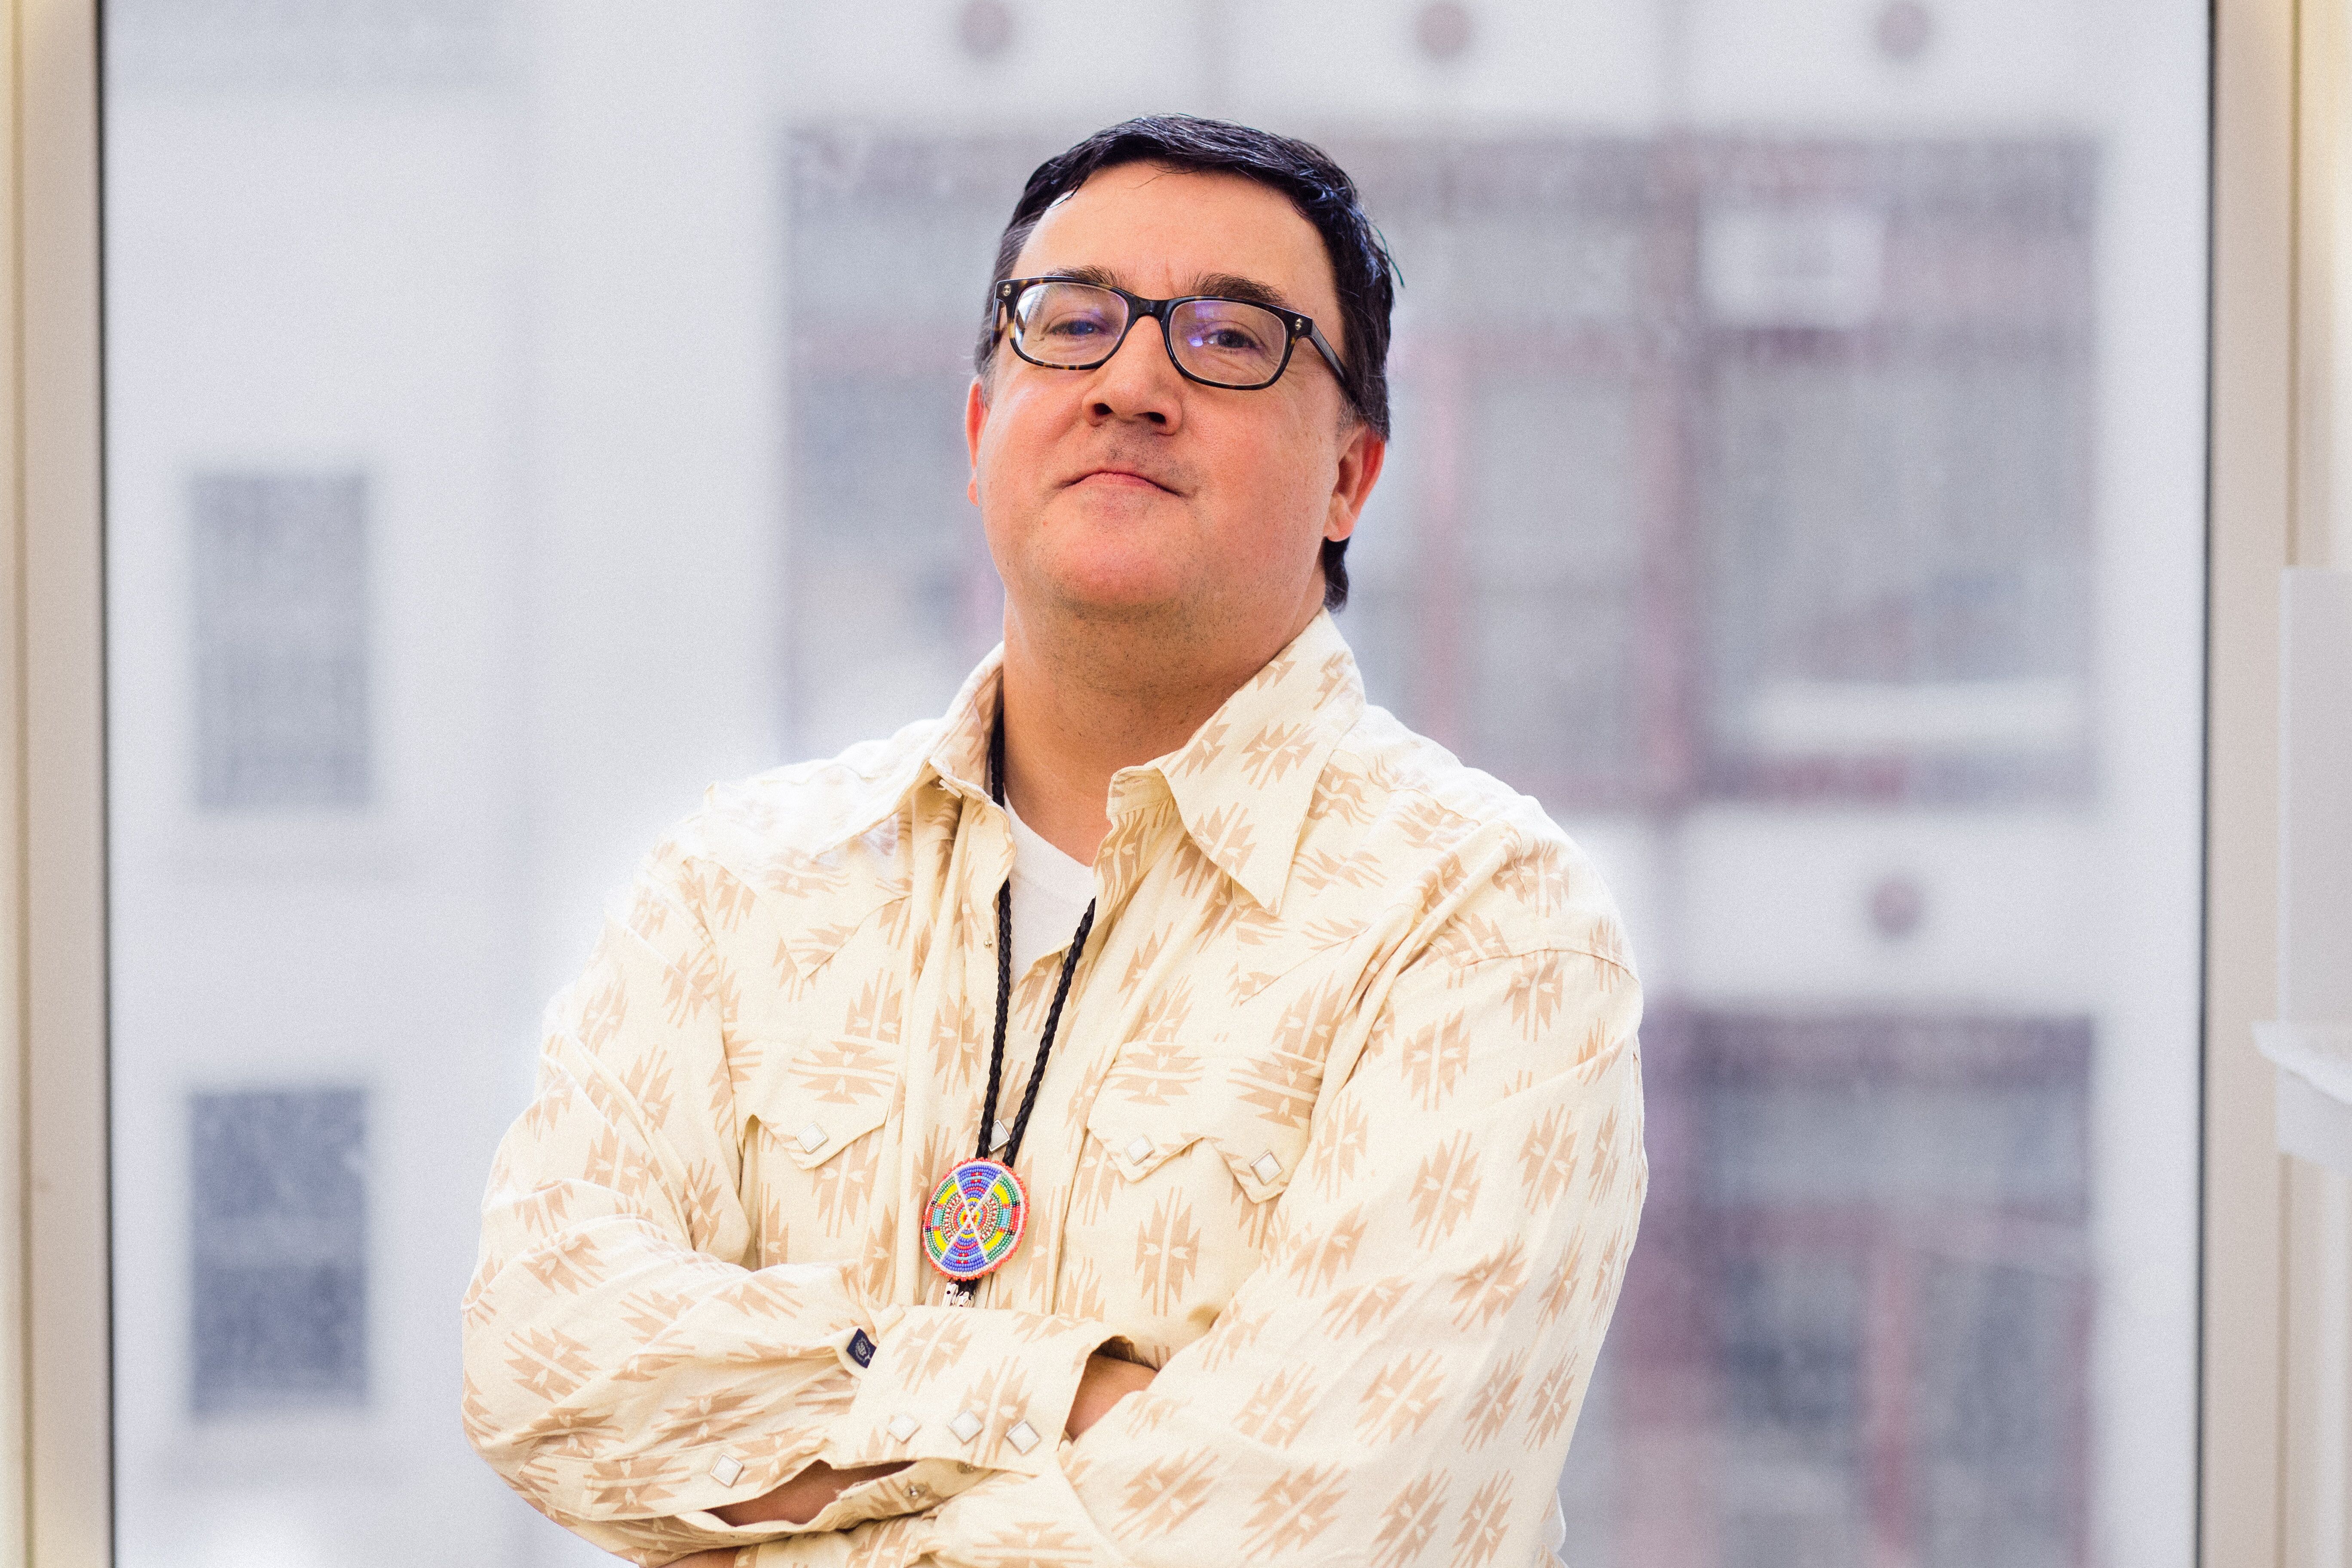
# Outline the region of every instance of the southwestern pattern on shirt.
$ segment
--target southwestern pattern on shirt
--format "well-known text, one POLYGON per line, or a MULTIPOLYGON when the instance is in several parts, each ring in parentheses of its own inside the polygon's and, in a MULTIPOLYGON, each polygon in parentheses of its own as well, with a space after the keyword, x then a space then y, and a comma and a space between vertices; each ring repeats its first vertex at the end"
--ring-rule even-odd
MULTIPOLYGON (((1366 705, 1351 654, 1321 616, 1178 752, 1118 775, 1097 870, 1100 906, 1021 1156, 1032 1209, 1022 1249, 960 1310, 920 1251, 922 1199, 975 1142, 994 999, 994 896, 1013 858, 1006 821, 983 787, 998 662, 983 662, 942 721, 723 789, 656 850, 583 976, 551 1006, 536 1097, 502 1143, 487 1193, 480 1268, 465 1300, 466 1426, 479 1450, 536 1506, 595 1542, 647 1564, 714 1545, 761 1542, 757 1563, 872 1564, 1507 1563, 1542 1560, 1552 1493, 1633 1237, 1644 1183, 1636 1038, 1640 995, 1609 896, 1591 867, 1536 806, 1366 705), (805 1527, 729 1528, 709 1510, 764 1493, 813 1461, 914 1464, 848 1493, 805 1527), (1108 1344, 1161 1371, 1076 1444, 1060 1437, 1087 1355, 1108 1344), (861 1328, 880 1348, 862 1369, 845 1349, 861 1328)), ((1024 1083, 1061 955, 1018 977, 1004 1078, 1024 1083)))

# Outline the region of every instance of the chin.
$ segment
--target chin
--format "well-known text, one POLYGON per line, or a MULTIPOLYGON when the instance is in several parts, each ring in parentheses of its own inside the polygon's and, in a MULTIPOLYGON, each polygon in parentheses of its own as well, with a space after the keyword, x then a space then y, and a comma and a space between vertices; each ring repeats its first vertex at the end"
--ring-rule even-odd
POLYGON ((1034 580, 1066 606, 1122 616, 1157 613, 1185 600, 1190 576, 1154 552, 1114 546, 1055 553, 1037 563, 1034 580))
POLYGON ((1052 590, 1067 608, 1113 618, 1139 618, 1160 616, 1182 604, 1183 596, 1164 574, 1153 573, 1105 573, 1055 574, 1052 590))
POLYGON ((1036 542, 1038 547, 1031 556, 1031 579, 1065 604, 1121 613, 1145 612, 1182 600, 1192 589, 1195 574, 1171 552, 1181 525, 1177 520, 1139 517, 1132 514, 1085 517, 1048 529, 1036 542))

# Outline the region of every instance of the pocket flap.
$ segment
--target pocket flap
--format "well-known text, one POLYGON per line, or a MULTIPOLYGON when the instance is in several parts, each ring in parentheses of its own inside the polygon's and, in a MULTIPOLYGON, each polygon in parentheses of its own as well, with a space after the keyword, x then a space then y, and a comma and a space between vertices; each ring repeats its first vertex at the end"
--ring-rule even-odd
POLYGON ((889 1101, 886 1099, 847 1105, 824 1104, 795 1107, 773 1124, 762 1121, 762 1125, 791 1161, 802 1169, 812 1169, 836 1156, 859 1138, 879 1127, 886 1118, 889 1101))
POLYGON ((761 1042, 761 1065, 753 1110, 776 1146, 796 1165, 806 1170, 821 1165, 882 1124, 898 1097, 898 1067, 895 1051, 868 1040, 843 1038, 820 1040, 798 1039, 761 1042))
POLYGON ((1192 1119, 1181 1115, 1183 1106, 1112 1107, 1098 1098, 1088 1120, 1088 1131, 1103 1145, 1115 1167, 1129 1182, 1143 1179, 1203 1135, 1190 1125, 1192 1119))
POLYGON ((1295 1125, 1267 1121, 1257 1107, 1213 1079, 1162 1104, 1124 1103, 1109 1096, 1098 1097, 1088 1116, 1088 1131, 1102 1145, 1115 1169, 1128 1181, 1141 1181, 1192 1144, 1205 1141, 1213 1145, 1240 1188, 1254 1202, 1262 1202, 1286 1190, 1304 1153, 1307 1130, 1303 1115, 1295 1125))
POLYGON ((1306 1139, 1303 1126, 1292 1136, 1283 1130, 1240 1130, 1237 1136, 1216 1136, 1214 1141, 1238 1184, 1253 1201, 1262 1202, 1286 1190, 1304 1152, 1306 1139))

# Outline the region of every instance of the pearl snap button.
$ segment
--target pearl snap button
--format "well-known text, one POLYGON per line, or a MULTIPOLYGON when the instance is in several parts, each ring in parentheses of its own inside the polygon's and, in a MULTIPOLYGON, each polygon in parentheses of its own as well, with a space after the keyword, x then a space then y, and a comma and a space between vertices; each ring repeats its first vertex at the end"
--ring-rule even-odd
POLYGON ((950 1424, 950 1429, 960 1442, 969 1443, 982 1429, 982 1424, 975 1415, 968 1410, 960 1413, 950 1424))
POLYGON ((1250 1168, 1261 1183, 1272 1183, 1282 1172, 1281 1162, 1268 1150, 1262 1153, 1250 1168))
POLYGON ((1010 1126, 1003 1120, 999 1119, 992 1124, 992 1140, 991 1150, 1003 1148, 1010 1141, 1012 1133, 1010 1126))
POLYGON ((1035 1447, 1039 1441, 1038 1433, 1024 1420, 1017 1423, 1006 1431, 1004 1439, 1024 1456, 1035 1447))
POLYGON ((1152 1152, 1153 1145, 1147 1137, 1138 1134, 1126 1147, 1126 1154, 1130 1161, 1140 1163, 1152 1152))
POLYGON ((907 1414, 902 1413, 893 1417, 886 1428, 894 1440, 903 1443, 908 1440, 919 1428, 920 1423, 907 1414))
POLYGON ((804 1152, 814 1153, 824 1146, 828 1141, 828 1135, 822 1127, 813 1122, 804 1127, 798 1135, 798 1140, 804 1152))
POLYGON ((743 1474, 744 1466, 731 1456, 722 1455, 712 1463, 709 1470, 710 1477, 723 1486, 733 1486, 743 1474))

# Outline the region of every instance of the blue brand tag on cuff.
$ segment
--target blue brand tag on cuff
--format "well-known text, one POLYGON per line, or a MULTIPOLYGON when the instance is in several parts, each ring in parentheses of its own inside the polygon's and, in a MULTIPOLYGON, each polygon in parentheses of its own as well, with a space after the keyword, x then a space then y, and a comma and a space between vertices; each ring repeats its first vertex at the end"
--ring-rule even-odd
POLYGON ((847 1354, 862 1368, 869 1367, 877 1349, 875 1342, 861 1329, 854 1331, 847 1346, 847 1354))

